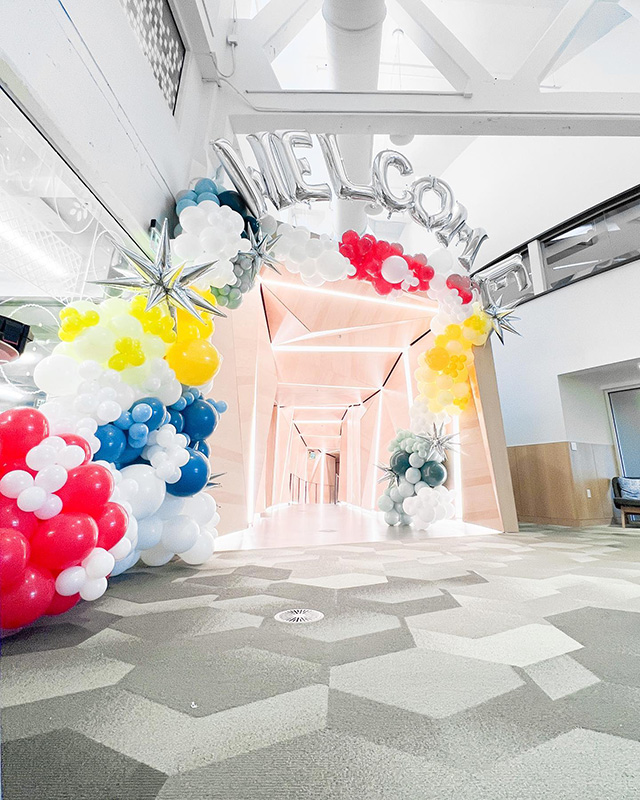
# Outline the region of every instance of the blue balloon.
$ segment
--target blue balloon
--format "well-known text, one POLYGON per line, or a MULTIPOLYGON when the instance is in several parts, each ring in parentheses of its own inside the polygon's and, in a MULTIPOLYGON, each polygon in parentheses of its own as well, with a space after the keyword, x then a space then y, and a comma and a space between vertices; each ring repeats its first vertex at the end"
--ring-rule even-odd
POLYGON ((166 412, 166 408, 162 402, 156 397, 145 397, 135 403, 131 408, 132 416, 137 406, 144 404, 148 405, 151 409, 152 413, 146 423, 149 431, 156 430, 163 422, 166 412))
POLYGON ((184 430, 192 439, 199 440, 205 439, 213 433, 218 421, 218 411, 204 400, 200 399, 195 401, 185 409, 183 413, 184 423, 184 430))
POLYGON ((174 238, 175 238, 180 235, 183 231, 183 230, 182 226, 178 223, 174 228, 173 233, 174 238))
POLYGON ((175 403, 170 406, 170 408, 179 412, 183 411, 187 405, 186 400, 181 396, 175 403))
POLYGON ((177 433, 181 433, 184 428, 184 420, 182 414, 178 411, 169 408, 168 412, 170 417, 170 422, 175 428, 177 433))
POLYGON ((217 196, 218 189, 214 181, 208 178, 201 178, 196 183, 193 191, 198 195, 200 195, 203 193, 211 193, 217 196))
POLYGON ((123 411, 120 416, 113 424, 117 427, 123 430, 128 430, 133 423, 132 414, 128 411, 123 411))
POLYGON ((143 447, 132 447, 128 444, 127 446, 119 457, 118 462, 116 466, 119 468, 126 465, 133 463, 136 459, 140 457, 142 453, 143 447))
POLYGON ((209 463, 204 454, 191 448, 187 448, 189 455, 189 461, 184 466, 180 467, 181 477, 176 483, 166 485, 166 489, 168 493, 175 496, 184 497, 193 495, 205 488, 210 476, 210 470, 209 463))
POLYGON ((224 401, 212 401, 213 406, 220 414, 226 412, 228 408, 228 404, 224 401))
POLYGON ((199 440, 201 441, 196 441, 193 445, 193 449, 204 454, 208 458, 210 455, 210 448, 207 442, 203 440, 199 440))
POLYGON ((196 200, 197 196, 196 192, 192 190, 181 190, 176 196, 176 203, 183 199, 196 200))
POLYGON ((131 447, 137 448, 144 447, 147 443, 149 432, 148 426, 145 423, 135 422, 129 430, 129 443, 131 447))
POLYGON ((126 447, 127 443, 126 436, 120 428, 110 423, 97 427, 95 435, 100 441, 101 445, 99 449, 93 456, 94 460, 102 460, 115 463, 119 460, 126 447))
POLYGON ((185 401, 187 406, 189 406, 195 401, 195 397, 191 391, 188 391, 184 392, 183 397, 185 401))
POLYGON ((219 197, 211 192, 203 192, 198 195, 198 203, 208 200, 215 202, 218 205, 220 205, 219 197))
POLYGON ((202 398, 202 393, 199 389, 195 388, 191 388, 190 391, 193 395, 195 400, 200 400, 198 399, 202 398))
POLYGON ((190 199, 184 198, 179 201, 176 205, 176 212, 178 217, 184 209, 188 207, 197 205, 195 201, 190 199))
POLYGON ((131 413, 132 418, 135 423, 146 423, 151 417, 153 412, 151 407, 149 404, 141 402, 133 406, 131 413))

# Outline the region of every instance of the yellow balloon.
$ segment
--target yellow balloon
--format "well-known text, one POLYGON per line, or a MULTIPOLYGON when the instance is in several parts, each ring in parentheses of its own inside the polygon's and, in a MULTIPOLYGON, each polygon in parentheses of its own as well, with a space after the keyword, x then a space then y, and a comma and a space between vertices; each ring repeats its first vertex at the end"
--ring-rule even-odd
POLYGON ((221 356, 215 347, 205 339, 194 339, 189 341, 178 341, 171 345, 164 359, 174 371, 178 380, 185 385, 198 386, 205 384, 213 378, 219 370, 221 362, 221 356))
POLYGON ((176 312, 177 324, 177 341, 184 341, 198 339, 207 339, 212 335, 214 328, 213 320, 205 318, 207 315, 203 315, 203 322, 199 321, 190 314, 182 309, 178 308, 176 312))

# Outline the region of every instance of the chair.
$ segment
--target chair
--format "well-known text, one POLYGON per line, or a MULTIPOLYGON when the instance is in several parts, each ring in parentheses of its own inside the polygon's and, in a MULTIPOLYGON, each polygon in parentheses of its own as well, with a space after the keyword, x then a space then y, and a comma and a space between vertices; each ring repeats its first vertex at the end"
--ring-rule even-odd
POLYGON ((626 528, 627 519, 626 518, 627 515, 640 515, 640 499, 623 497, 618 478, 614 477, 612 481, 613 500, 615 507, 619 509, 621 513, 622 528, 626 528))

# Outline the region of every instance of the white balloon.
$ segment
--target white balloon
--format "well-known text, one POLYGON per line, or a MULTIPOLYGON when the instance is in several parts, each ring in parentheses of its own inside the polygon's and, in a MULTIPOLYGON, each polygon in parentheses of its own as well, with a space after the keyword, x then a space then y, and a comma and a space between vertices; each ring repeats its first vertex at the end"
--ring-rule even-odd
POLYGON ((167 494, 161 506, 157 512, 157 516, 162 520, 169 519, 180 514, 182 514, 185 503, 185 498, 175 496, 167 494))
POLYGON ((97 599, 103 595, 107 588, 108 584, 106 577, 101 577, 99 578, 86 580, 85 582, 79 591, 81 598, 87 601, 92 601, 97 599))
POLYGON ((68 445, 65 449, 57 454, 56 463, 68 470, 74 469, 82 464, 85 458, 85 451, 78 445, 68 445))
POLYGON ((140 555, 141 560, 148 566, 161 566, 169 562, 175 554, 172 552, 165 550, 161 543, 153 547, 143 551, 140 555))
POLYGON ((109 575, 114 566, 115 562, 114 556, 102 547, 97 547, 82 561, 81 566, 84 568, 89 579, 95 579, 105 577, 109 575))
POLYGON ((115 561, 119 561, 127 557, 133 548, 131 542, 128 538, 124 537, 119 541, 108 552, 112 555, 115 561))
MULTIPOLYGON (((28 452, 25 458, 25 462, 29 468, 37 471, 42 470, 49 466, 55 464, 58 451, 46 441, 32 448, 28 452)), ((58 440, 60 437, 48 437, 58 440)), ((62 440, 65 447, 64 440, 62 440)))
POLYGON ((153 468, 147 465, 138 464, 128 466, 121 470, 123 478, 134 481, 137 487, 136 491, 131 493, 131 496, 124 495, 123 499, 128 500, 132 507, 132 512, 138 521, 150 516, 156 512, 161 506, 166 494, 166 484, 157 477, 153 468))
POLYGON ((48 492, 55 492, 64 486, 67 480, 67 470, 60 465, 51 465, 39 471, 35 478, 35 485, 42 488, 48 492))
POLYGON ((163 522, 157 514, 141 520, 138 524, 138 533, 137 546, 139 550, 147 550, 152 548, 159 544, 161 540, 163 529, 163 522))
POLYGON ((196 521, 184 515, 181 515, 164 522, 163 531, 161 541, 162 545, 167 551, 171 551, 178 554, 191 549, 196 544, 200 530, 196 521))
POLYGON ((188 232, 184 232, 177 237, 173 242, 173 249, 176 257, 180 260, 194 260, 203 252, 203 246, 201 241, 195 233, 188 232))
POLYGON ((404 258, 398 255, 392 255, 383 261, 381 267, 381 274, 384 279, 390 283, 395 284, 401 283, 410 273, 408 265, 404 258))
POLYGON ((51 494, 47 498, 45 502, 34 512, 36 517, 39 519, 44 520, 50 519, 58 515, 62 510, 63 504, 61 498, 55 494, 51 494))
POLYGON ((57 593, 63 596, 70 596, 79 592, 81 588, 87 580, 87 575, 85 569, 81 566, 74 566, 66 569, 60 572, 55 581, 55 589, 57 593))
POLYGON ((82 379, 80 375, 79 364, 73 358, 63 355, 49 355, 36 364, 33 375, 34 381, 40 389, 50 395, 59 396, 75 395, 82 379))
POLYGON ((184 506, 184 514, 189 517, 193 518, 199 525, 207 525, 213 518, 216 513, 217 505, 213 496, 204 491, 186 499, 184 506))
POLYGON ((25 489, 18 495, 17 502, 18 508, 23 511, 29 512, 33 512, 40 508, 47 500, 47 492, 43 488, 36 486, 32 486, 25 489))
POLYGON ((0 481, 0 493, 6 497, 11 498, 16 498, 25 490, 32 486, 34 482, 33 476, 24 470, 14 470, 5 474, 0 481))
POLYGON ((215 537, 208 531, 201 530, 195 545, 187 551, 180 553, 180 558, 186 563, 192 565, 199 565, 204 563, 213 555, 215 544, 215 537))

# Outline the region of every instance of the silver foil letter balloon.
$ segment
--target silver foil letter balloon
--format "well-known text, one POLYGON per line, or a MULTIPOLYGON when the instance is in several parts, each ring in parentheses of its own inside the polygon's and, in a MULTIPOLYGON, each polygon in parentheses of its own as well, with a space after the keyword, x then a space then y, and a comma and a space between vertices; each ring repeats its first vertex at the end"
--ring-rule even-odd
POLYGON ((452 190, 446 182, 432 176, 416 180, 411 187, 414 195, 414 202, 411 212, 412 218, 429 230, 446 226, 452 216, 454 198, 452 190), (431 215, 424 207, 425 195, 432 192, 440 199, 440 209, 431 215))
POLYGON ((266 195, 278 211, 295 204, 296 200, 290 181, 286 179, 286 174, 279 149, 276 135, 268 132, 247 135, 247 140, 255 156, 260 172, 254 171, 254 176, 260 175, 260 180, 266 195))
POLYGON ((251 214, 258 220, 267 213, 266 201, 263 194, 229 141, 222 138, 212 142, 212 147, 236 189, 242 196, 251 214))
POLYGON ((458 258, 459 263, 468 271, 472 269, 475 259, 482 244, 488 237, 486 231, 482 228, 473 229, 466 223, 458 230, 458 238, 460 242, 465 244, 463 252, 458 258))
POLYGON ((307 159, 296 154, 295 148, 312 148, 313 144, 310 133, 303 131, 283 131, 279 136, 281 146, 280 151, 283 157, 283 165, 287 173, 287 177, 291 182, 296 199, 301 202, 326 201, 330 200, 332 195, 330 186, 326 183, 318 184, 310 184, 306 182, 304 176, 312 173, 307 159))
POLYGON ((391 167, 396 168, 401 175, 409 175, 413 173, 412 165, 405 156, 396 151, 384 150, 377 154, 374 160, 372 169, 373 183, 377 198, 389 212, 404 211, 411 208, 413 204, 413 193, 406 190, 399 196, 394 194, 389 186, 388 172, 391 167))
POLYGON ((335 194, 337 198, 343 199, 373 202, 377 200, 375 192, 372 186, 368 186, 355 184, 349 179, 335 134, 316 134, 321 149, 335 194))

